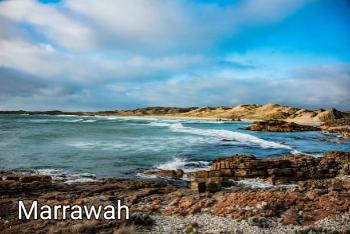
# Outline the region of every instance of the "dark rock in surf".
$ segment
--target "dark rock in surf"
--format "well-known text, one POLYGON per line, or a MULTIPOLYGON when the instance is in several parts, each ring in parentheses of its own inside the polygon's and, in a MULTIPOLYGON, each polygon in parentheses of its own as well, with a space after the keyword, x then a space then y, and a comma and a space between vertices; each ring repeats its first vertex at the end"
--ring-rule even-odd
POLYGON ((294 132, 313 131, 320 131, 320 128, 313 126, 303 125, 297 124, 293 122, 289 122, 278 120, 269 120, 267 121, 258 121, 251 125, 246 128, 246 130, 257 131, 279 132, 294 132))

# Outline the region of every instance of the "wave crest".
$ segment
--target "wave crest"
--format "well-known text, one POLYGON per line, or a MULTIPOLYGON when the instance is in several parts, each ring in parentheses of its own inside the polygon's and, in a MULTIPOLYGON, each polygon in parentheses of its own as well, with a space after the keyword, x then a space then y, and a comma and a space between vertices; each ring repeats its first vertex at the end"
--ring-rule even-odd
POLYGON ((163 170, 176 170, 180 169, 184 171, 185 172, 189 172, 201 170, 208 170, 210 169, 209 162, 205 161, 188 161, 185 159, 176 157, 169 161, 165 163, 154 166, 158 169, 163 170))
POLYGON ((181 132, 199 135, 204 136, 216 137, 220 140, 226 140, 238 142, 245 145, 258 145, 263 148, 282 148, 290 150, 293 150, 290 146, 275 142, 271 141, 264 140, 255 136, 244 133, 230 131, 228 130, 201 129, 194 128, 190 127, 184 127, 181 123, 171 124, 170 128, 172 131, 181 132))

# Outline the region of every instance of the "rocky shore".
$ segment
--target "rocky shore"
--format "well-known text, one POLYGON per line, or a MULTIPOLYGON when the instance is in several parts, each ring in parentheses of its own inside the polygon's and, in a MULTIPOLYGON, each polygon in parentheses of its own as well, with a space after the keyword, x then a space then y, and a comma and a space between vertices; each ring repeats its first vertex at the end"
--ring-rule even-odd
POLYGON ((103 179, 93 182, 67 184, 62 181, 52 181, 51 177, 10 172, 3 172, 0 176, 0 229, 4 233, 181 233, 308 233, 322 233, 350 233, 350 221, 349 217, 350 207, 350 153, 342 152, 330 152, 320 159, 302 155, 263 159, 258 159, 253 156, 238 155, 214 160, 211 165, 211 170, 186 173, 179 171, 166 171, 152 172, 152 175, 171 179, 188 181, 188 186, 180 187, 156 180, 118 179, 103 179), (119 198, 131 208, 131 220, 85 220, 81 221, 73 220, 44 221, 36 220, 22 221, 18 220, 18 199, 28 204, 35 199, 41 204, 115 205, 119 198))

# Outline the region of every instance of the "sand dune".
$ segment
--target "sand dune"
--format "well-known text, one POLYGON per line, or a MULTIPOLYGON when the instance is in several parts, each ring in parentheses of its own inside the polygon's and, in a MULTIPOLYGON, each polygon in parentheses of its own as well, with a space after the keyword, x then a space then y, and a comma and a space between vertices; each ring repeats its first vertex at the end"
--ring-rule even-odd
POLYGON ((334 109, 323 110, 325 109, 311 110, 303 109, 286 106, 275 104, 258 105, 256 104, 250 104, 246 105, 242 105, 231 107, 194 107, 188 108, 166 107, 153 107, 131 110, 120 110, 105 112, 100 112, 100 114, 115 115, 144 116, 167 116, 182 117, 205 118, 210 118, 234 120, 242 119, 249 120, 258 120, 281 119, 288 121, 310 123, 318 123, 330 121, 347 117, 348 113, 341 112, 333 108, 334 109))

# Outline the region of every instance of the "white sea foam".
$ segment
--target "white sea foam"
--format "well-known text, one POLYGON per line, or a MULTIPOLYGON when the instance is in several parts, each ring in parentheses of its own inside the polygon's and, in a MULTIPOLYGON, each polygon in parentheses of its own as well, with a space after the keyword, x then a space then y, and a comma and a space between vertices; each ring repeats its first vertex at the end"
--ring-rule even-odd
POLYGON ((152 121, 156 121, 160 119, 151 117, 128 116, 109 116, 97 115, 93 117, 100 118, 110 120, 121 120, 125 121, 132 120, 139 120, 152 121))
POLYGON ((252 179, 245 179, 237 181, 234 181, 236 184, 244 187, 253 188, 266 189, 274 187, 298 187, 298 185, 292 184, 288 184, 274 185, 267 183, 261 179, 259 178, 254 178, 252 179))
POLYGON ((104 117, 109 120, 115 120, 119 118, 116 117, 104 117))
POLYGON ((48 123, 57 122, 70 123, 74 123, 79 122, 85 120, 83 119, 32 119, 34 120, 30 120, 30 122, 39 123, 48 123))
POLYGON ((175 157, 174 159, 168 162, 163 164, 159 164, 159 165, 155 167, 162 170, 172 170, 183 169, 186 163, 185 159, 175 157))
POLYGON ((271 141, 264 140, 260 138, 245 133, 235 132, 227 130, 202 129, 195 128, 189 127, 184 127, 181 123, 171 124, 170 128, 172 131, 181 132, 199 135, 205 136, 209 136, 218 138, 220 140, 227 140, 231 141, 238 142, 245 145, 258 145, 263 148, 282 148, 292 150, 290 146, 271 141))
POLYGON ((98 142, 87 142, 80 141, 76 142, 72 142, 67 144, 67 145, 72 146, 76 148, 82 148, 80 149, 88 148, 92 148, 97 146, 98 144, 98 142))
POLYGON ((205 161, 187 161, 186 159, 175 157, 170 161, 163 164, 161 164, 154 166, 158 169, 163 170, 176 170, 180 169, 184 171, 185 172, 191 172, 201 170, 208 170, 210 169, 209 162, 205 161))
POLYGON ((208 120, 202 119, 204 120, 198 119, 199 120, 193 119, 155 119, 159 121, 155 122, 151 122, 147 125, 156 126, 169 126, 172 124, 180 123, 195 124, 222 124, 226 122, 222 121, 218 121, 208 120))
POLYGON ((75 119, 73 120, 62 120, 62 122, 63 122, 73 123, 82 121, 85 119, 75 119))
POLYGON ((291 153, 295 155, 303 155, 315 157, 322 157, 325 155, 320 153, 312 154, 306 153, 296 150, 292 150, 291 153))
POLYGON ((98 180, 91 178, 76 178, 78 179, 73 179, 67 180, 63 183, 69 184, 80 183, 90 182, 94 182, 98 181, 98 180))
POLYGON ((143 173, 137 173, 136 176, 141 178, 148 179, 156 179, 159 178, 155 175, 147 175, 143 173))
MULTIPOLYGON (((184 171, 185 173, 197 171, 202 170, 210 170, 210 163, 206 161, 188 161, 185 159, 177 157, 176 157, 171 160, 165 163, 161 164, 155 166, 156 169, 161 170, 176 170, 180 169, 184 171)), ((137 173, 136 176, 139 177, 147 179, 153 179, 160 178, 156 175, 149 175, 142 173, 137 173)), ((185 175, 183 178, 185 180, 189 179, 185 175)))
POLYGON ((97 181, 96 177, 94 174, 88 173, 69 173, 61 169, 39 169, 34 171, 34 174, 51 176, 53 180, 58 181, 63 181, 66 183, 70 184, 75 183, 90 182, 97 181))
POLYGON ((88 123, 92 123, 97 121, 92 119, 88 119, 83 121, 83 122, 88 123))
MULTIPOLYGON (((166 144, 161 143, 163 142, 158 141, 153 144, 148 141, 145 138, 144 140, 140 140, 131 145, 129 142, 113 141, 106 141, 108 142, 102 141, 83 141, 67 142, 66 145, 83 150, 96 149, 103 150, 107 150, 123 151, 130 152, 131 150, 134 152, 146 152, 150 153, 155 152, 160 152, 166 150, 167 147, 170 147, 166 144)), ((173 141, 173 143, 177 143, 175 142, 173 141)))
POLYGON ((169 127, 173 124, 162 122, 151 122, 147 125, 158 127, 169 127))
POLYGON ((68 115, 56 115, 54 116, 63 117, 79 117, 79 115, 70 115, 66 114, 68 115))
POLYGON ((29 122, 38 123, 47 123, 53 120, 47 119, 33 119, 28 121, 31 121, 29 122))
POLYGON ((224 121, 209 120, 203 119, 164 119, 160 120, 163 122, 176 123, 181 123, 198 124, 222 124, 226 122, 224 121))
POLYGON ((52 177, 53 180, 64 180, 62 179, 66 178, 66 174, 63 170, 59 169, 37 169, 39 170, 35 170, 35 174, 43 175, 47 175, 52 177))
POLYGON ((272 185, 261 180, 261 179, 256 178, 254 179, 246 179, 238 181, 235 181, 235 183, 241 186, 245 187, 254 188, 258 188, 262 189, 271 188, 274 186, 272 185))

